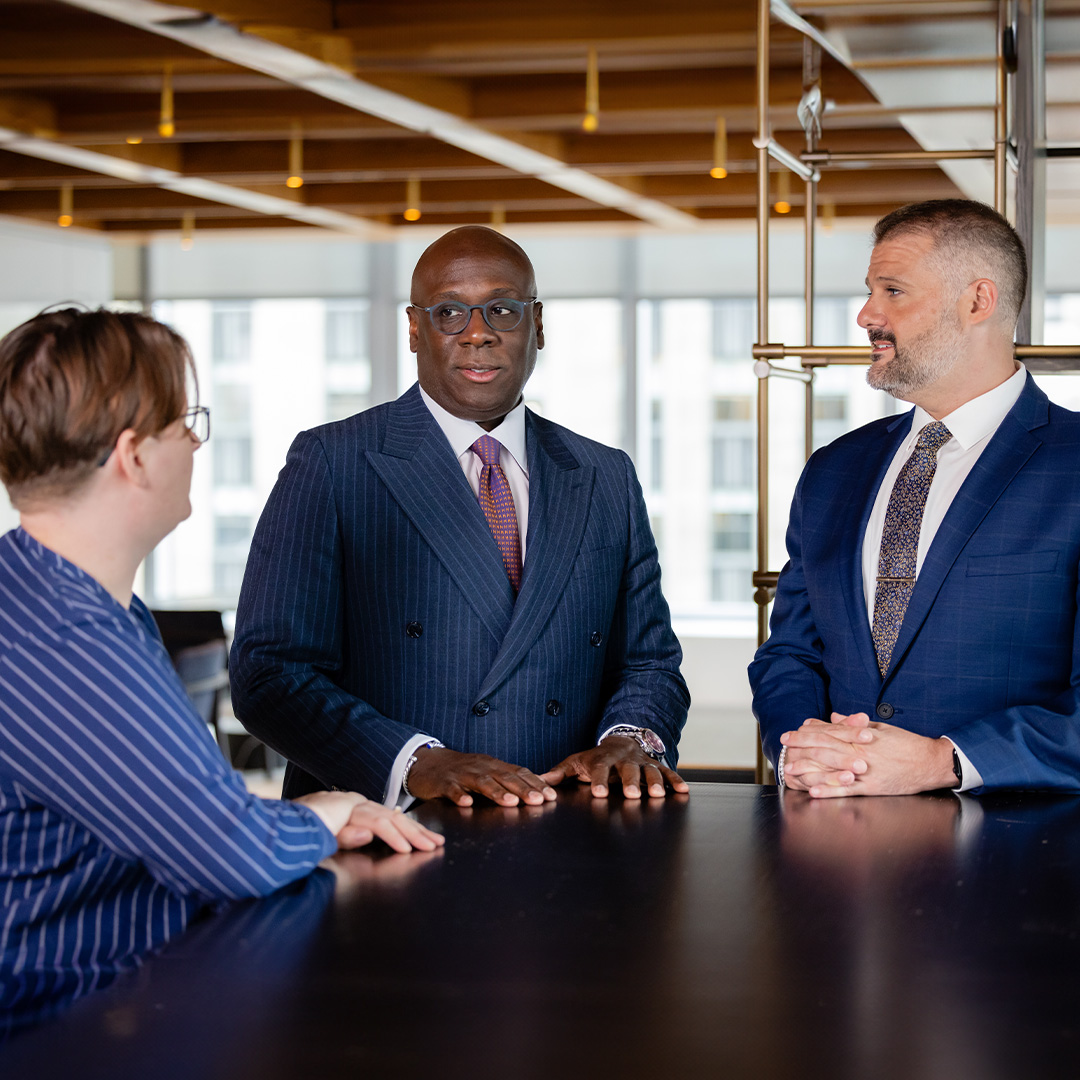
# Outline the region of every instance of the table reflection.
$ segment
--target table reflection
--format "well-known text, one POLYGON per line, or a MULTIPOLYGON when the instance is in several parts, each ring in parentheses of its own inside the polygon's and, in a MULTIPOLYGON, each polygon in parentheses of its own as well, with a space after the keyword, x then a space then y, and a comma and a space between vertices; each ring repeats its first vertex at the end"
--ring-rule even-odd
MULTIPOLYGON (((222 905, 215 911, 170 893, 149 915, 146 904, 124 908, 124 896, 114 890, 67 909, 53 918, 0 934, 0 1042, 65 1011, 80 998, 118 983, 114 990, 126 995, 138 984, 145 961, 159 953, 157 971, 167 971, 171 960, 197 958, 212 978, 216 956, 235 954, 238 941, 249 939, 261 942, 262 961, 277 970, 282 961, 297 960, 333 896, 335 874, 319 869, 312 876, 266 898, 222 905), (127 910, 127 917, 121 920, 114 913, 127 910)), ((103 1012, 105 1033, 122 1038, 136 1026, 130 1007, 103 1012)), ((244 959, 258 962, 259 957, 249 953, 244 959)))

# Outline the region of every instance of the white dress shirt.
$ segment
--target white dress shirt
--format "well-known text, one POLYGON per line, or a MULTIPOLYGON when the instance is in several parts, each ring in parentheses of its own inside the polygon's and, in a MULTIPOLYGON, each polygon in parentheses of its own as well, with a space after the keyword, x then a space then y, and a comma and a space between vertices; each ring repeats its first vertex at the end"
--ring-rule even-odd
MULTIPOLYGON (((471 449, 472 444, 483 435, 489 435, 501 443, 500 463, 511 491, 517 516, 523 566, 525 561, 529 497, 529 481, 525 431, 524 400, 520 401, 494 430, 487 431, 477 423, 454 416, 432 399, 421 387, 420 392, 423 400, 444 434, 459 462, 475 496, 479 499, 479 486, 482 461, 471 449)), ((418 733, 410 738, 399 751, 389 775, 383 801, 385 805, 407 808, 414 800, 403 791, 402 780, 406 765, 417 749, 430 743, 433 737, 418 733)))
POLYGON ((529 483, 525 428, 525 406, 523 398, 495 429, 487 431, 474 421, 465 420, 451 414, 431 398, 421 387, 420 392, 425 403, 442 430, 459 462, 474 494, 479 500, 479 486, 482 463, 478 455, 471 450, 472 444, 483 435, 488 435, 501 443, 500 462, 511 491, 517 516, 521 544, 522 564, 525 560, 529 497, 529 483))
MULTIPOLYGON (((955 496, 1000 424, 1019 397, 1028 375, 1021 363, 1014 375, 998 386, 961 406, 941 419, 953 437, 938 450, 936 471, 929 490, 921 524, 916 563, 916 577, 920 573, 925 556, 955 496)), ((864 534, 862 552, 862 573, 868 620, 872 626, 880 550, 887 507, 898 474, 911 455, 922 428, 935 419, 917 405, 910 432, 898 449, 881 484, 864 534)), ((958 745, 964 779, 961 791, 982 785, 982 777, 958 745)))

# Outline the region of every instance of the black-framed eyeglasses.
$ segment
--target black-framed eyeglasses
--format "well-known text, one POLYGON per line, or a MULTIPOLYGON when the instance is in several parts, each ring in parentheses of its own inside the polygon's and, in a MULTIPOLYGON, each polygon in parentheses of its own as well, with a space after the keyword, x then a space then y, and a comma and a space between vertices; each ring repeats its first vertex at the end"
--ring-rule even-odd
POLYGON ((446 335, 455 335, 464 331, 469 325, 473 310, 480 310, 485 323, 493 330, 500 332, 511 331, 522 322, 527 307, 537 302, 536 296, 524 301, 500 296, 483 304, 471 305, 456 301, 446 301, 427 307, 412 305, 416 310, 426 312, 436 330, 446 335))
MULTIPOLYGON (((200 405, 188 408, 182 416, 187 433, 201 445, 208 440, 210 433, 210 412, 209 407, 200 405)), ((98 467, 103 467, 107 462, 115 447, 115 442, 103 455, 98 462, 98 467)))
POLYGON ((210 411, 208 406, 199 405, 187 409, 184 415, 185 425, 192 436, 200 445, 206 442, 210 435, 210 411))

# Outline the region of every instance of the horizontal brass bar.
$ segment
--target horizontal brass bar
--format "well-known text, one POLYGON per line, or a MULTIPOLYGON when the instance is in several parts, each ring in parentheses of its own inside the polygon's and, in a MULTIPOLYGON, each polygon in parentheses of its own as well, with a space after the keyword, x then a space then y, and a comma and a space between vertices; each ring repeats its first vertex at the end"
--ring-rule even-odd
POLYGON ((798 155, 803 162, 819 166, 838 165, 856 165, 871 162, 920 162, 950 160, 988 160, 994 158, 994 148, 984 150, 974 149, 942 150, 868 151, 831 152, 827 150, 805 151, 798 155))

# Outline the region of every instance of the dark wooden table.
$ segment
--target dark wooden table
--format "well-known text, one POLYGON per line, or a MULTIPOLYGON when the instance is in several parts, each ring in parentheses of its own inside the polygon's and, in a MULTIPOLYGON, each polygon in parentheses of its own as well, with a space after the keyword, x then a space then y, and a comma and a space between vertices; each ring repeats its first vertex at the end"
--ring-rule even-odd
POLYGON ((816 803, 766 787, 698 784, 689 796, 656 803, 602 802, 566 789, 556 804, 534 810, 424 805, 417 816, 447 833, 446 851, 430 856, 338 856, 334 876, 323 871, 297 889, 233 908, 198 925, 134 973, 0 1048, 1 1077, 293 1078, 376 1077, 642 1077, 1019 1078, 1076 1077, 1080 1065, 1080 798, 1013 795, 961 800, 950 794, 816 803))

